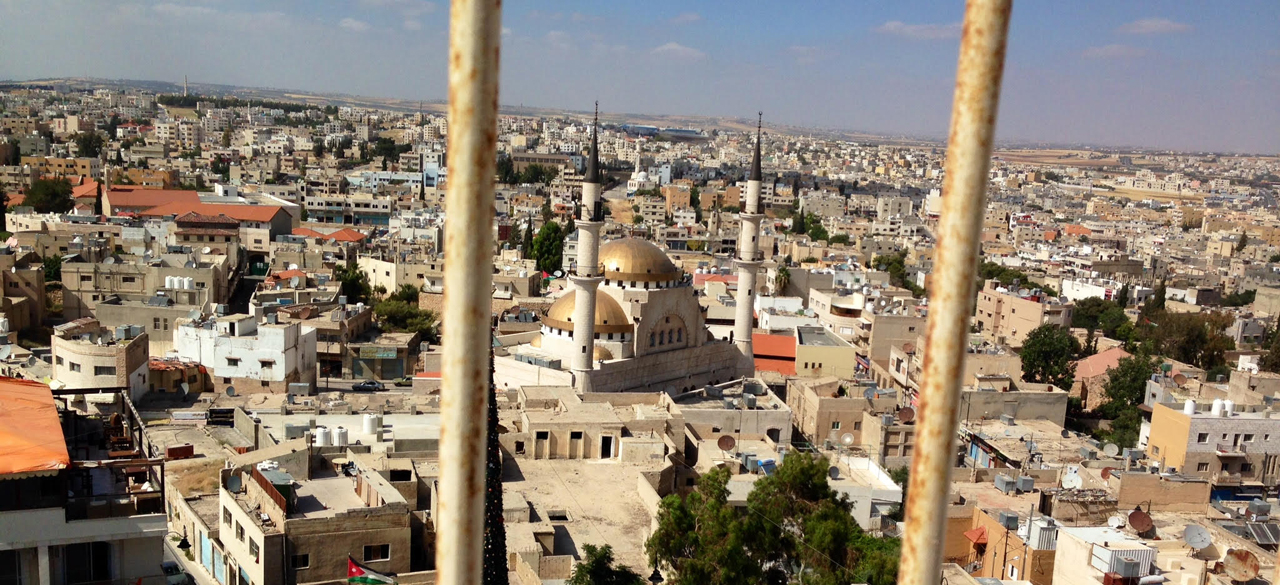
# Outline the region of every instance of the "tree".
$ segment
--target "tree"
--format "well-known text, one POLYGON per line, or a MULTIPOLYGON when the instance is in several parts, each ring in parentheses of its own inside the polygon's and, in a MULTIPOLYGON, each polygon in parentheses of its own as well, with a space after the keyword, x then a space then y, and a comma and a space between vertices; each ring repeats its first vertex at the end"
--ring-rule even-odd
POLYGON ((810 213, 806 220, 807 228, 806 232, 813 241, 826 241, 829 236, 828 232, 825 227, 821 224, 820 218, 810 213))
POLYGON ((690 206, 694 209, 696 222, 701 223, 703 219, 700 198, 700 190, 696 185, 690 188, 690 206))
POLYGON ((418 333, 423 341, 435 343, 439 341, 437 316, 433 311, 422 309, 417 305, 417 288, 407 284, 403 287, 412 287, 414 298, 412 302, 404 300, 402 296, 403 288, 392 296, 377 303, 373 309, 380 326, 391 331, 418 333))
POLYGON ((340 264, 334 267, 334 277, 340 284, 341 295, 346 297, 348 304, 367 303, 372 295, 372 290, 366 273, 352 265, 344 265, 340 264))
POLYGON ((1115 303, 1123 309, 1128 306, 1131 294, 1130 284, 1124 283, 1115 297, 1115 303))
POLYGON ((37 213, 65 213, 71 211, 75 204, 71 197, 72 187, 69 181, 64 178, 36 180, 28 191, 23 205, 32 207, 37 213))
POLYGON ((1118 360, 1116 367, 1109 371, 1104 390, 1108 402, 1098 409, 1100 414, 1114 418, 1122 414, 1126 408, 1135 407, 1143 402, 1146 383, 1155 371, 1157 363, 1155 359, 1143 354, 1139 354, 1118 360))
POLYGON ((43 258, 44 274, 44 278, 45 282, 61 281, 61 274, 62 260, 61 256, 54 255, 43 258))
MULTIPOLYGON (((97 181, 95 190, 94 213, 96 215, 103 215, 102 183, 97 181)), ((0 220, 4 220, 2 214, 0 214, 0 220)))
POLYGON ((77 146, 77 152, 80 157, 96 158, 100 156, 104 141, 103 137, 95 132, 82 132, 76 135, 75 142, 77 146))
POLYGON ((1166 282, 1162 279, 1154 291, 1151 297, 1148 298, 1141 311, 1141 316, 1148 319, 1153 313, 1165 311, 1166 302, 1166 282))
POLYGON ((1280 373, 1280 335, 1274 327, 1266 332, 1266 337, 1265 348, 1268 352, 1259 358, 1259 368, 1264 371, 1276 373, 1280 373))
POLYGON ((323 158, 325 151, 325 144, 321 141, 316 141, 312 149, 313 156, 316 158, 323 158))
POLYGON ((1248 237, 1247 233, 1242 232, 1235 246, 1235 252, 1238 253, 1243 251, 1248 245, 1248 237))
POLYGON ((0 186, 0 230, 7 230, 7 211, 9 199, 7 194, 4 190, 2 186, 0 186))
POLYGON ((838 234, 830 237, 828 241, 831 245, 841 244, 848 245, 850 239, 848 234, 838 234))
POLYGON ((907 490, 909 483, 910 469, 908 465, 890 470, 890 478, 902 489, 902 501, 894 507, 888 516, 893 520, 900 522, 904 520, 905 514, 905 503, 907 500, 907 490))
POLYGON ((1271 263, 1275 263, 1280 262, 1280 254, 1273 254, 1273 255, 1269 257, 1268 262, 1271 263))
POLYGON ((532 224, 531 220, 526 220, 521 249, 522 253, 522 259, 528 259, 532 258, 534 237, 532 229, 532 224))
POLYGON ((489 354, 489 394, 487 420, 486 467, 485 479, 486 485, 484 512, 485 516, 483 554, 483 585, 508 585, 508 572, 505 525, 503 515, 502 480, 502 463, 498 428, 499 422, 496 401, 496 384, 494 380, 494 349, 490 343, 489 354))
POLYGON ((638 574, 625 565, 614 566, 614 558, 612 549, 610 545, 598 547, 591 544, 583 544, 584 559, 575 566, 570 577, 565 583, 569 585, 644 585, 646 581, 638 574))
POLYGON ((534 241, 532 247, 532 256, 536 261, 538 269, 546 272, 550 272, 561 269, 564 237, 560 225, 553 221, 545 222, 534 241))
POLYGON ((1067 391, 1073 386, 1075 369, 1073 361, 1081 349, 1080 344, 1066 329, 1054 324, 1046 324, 1033 329, 1028 335, 1022 346, 1021 359, 1023 370, 1023 381, 1050 384, 1067 391))
POLYGON ((1075 308, 1073 313, 1071 326, 1076 328, 1095 329, 1099 326, 1100 315, 1105 311, 1116 306, 1116 304, 1098 297, 1089 297, 1075 302, 1075 308))
POLYGON ((1123 341, 1128 341, 1128 335, 1122 335, 1122 330, 1126 325, 1129 326, 1128 331, 1132 332, 1132 324, 1123 309, 1118 306, 1112 306, 1103 311, 1098 317, 1097 321, 1098 326, 1106 337, 1123 341))
MULTIPOLYGON (((729 472, 727 468, 717 468, 698 479, 698 489, 687 496, 669 495, 661 501, 658 513, 658 527, 645 544, 651 566, 663 564, 675 571, 666 581, 672 585, 736 585, 740 583, 761 582, 764 572, 762 566, 750 558, 745 549, 746 538, 739 521, 740 514, 727 501, 729 472)), ((793 458, 789 457, 784 462, 784 467, 793 458)))
POLYGON ((777 269, 775 280, 776 288, 773 292, 773 294, 778 295, 782 294, 786 289, 790 281, 790 277, 789 268, 785 265, 780 265, 777 269))

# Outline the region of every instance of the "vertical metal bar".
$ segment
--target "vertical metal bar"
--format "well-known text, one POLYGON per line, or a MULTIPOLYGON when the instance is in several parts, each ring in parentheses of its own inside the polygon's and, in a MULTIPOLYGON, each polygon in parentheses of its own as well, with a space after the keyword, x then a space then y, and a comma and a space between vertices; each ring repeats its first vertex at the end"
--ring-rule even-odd
POLYGON ((946 520, 945 508, 953 465, 960 387, 975 279, 976 256, 985 198, 1012 0, 967 0, 948 143, 936 263, 931 278, 929 316, 917 438, 909 482, 906 519, 898 581, 901 585, 936 585, 939 581, 946 520))
POLYGON ((440 458, 441 470, 436 562, 438 582, 443 585, 469 585, 481 582, 482 564, 486 414, 488 395, 488 365, 492 285, 492 234, 496 154, 501 0, 453 0, 451 8, 449 63, 448 149, 450 168, 446 199, 445 254, 440 458))

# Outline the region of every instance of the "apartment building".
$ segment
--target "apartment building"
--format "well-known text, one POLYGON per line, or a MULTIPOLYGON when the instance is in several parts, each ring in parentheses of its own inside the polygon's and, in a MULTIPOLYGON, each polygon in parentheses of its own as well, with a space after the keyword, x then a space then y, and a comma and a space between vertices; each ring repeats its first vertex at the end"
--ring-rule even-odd
POLYGON ((138 325, 123 325, 110 330, 92 318, 83 318, 56 326, 51 341, 51 351, 54 364, 52 387, 71 390, 86 390, 104 388, 128 388, 131 399, 138 400, 149 388, 149 341, 143 327, 138 325))
POLYGON ((974 325, 984 337, 998 344, 1006 344, 1013 347, 1020 347, 1030 332, 1036 328, 1048 324, 1070 327, 1074 306, 1043 294, 1039 289, 1018 290, 1016 283, 1012 289, 1004 287, 995 279, 987 281, 978 296, 974 325))
POLYGON ((44 383, 0 378, 0 401, 7 406, 0 410, 0 536, 0 579, 6 583, 41 584, 138 583, 145 585, 167 585, 160 567, 163 557, 163 539, 167 532, 163 464, 143 439, 141 423, 127 393, 91 390, 56 396, 44 383))
POLYGON ((0 298, 0 311, 8 320, 11 331, 22 331, 41 326, 47 313, 46 305, 45 274, 44 266, 40 257, 30 252, 15 252, 6 248, 0 248, 0 285, 3 289, 3 298, 0 298))
POLYGON ((867 398, 865 392, 869 387, 850 380, 842 380, 833 376, 826 376, 819 378, 787 378, 786 402, 794 414, 794 423, 805 439, 816 445, 830 441, 832 445, 838 444, 845 434, 852 435, 853 445, 861 447, 867 444, 863 435, 865 413, 877 414, 894 412, 896 405, 895 397, 890 396, 867 398))
POLYGON ((1199 405, 1190 400, 1181 404, 1163 402, 1153 403, 1146 455, 1148 459, 1158 463, 1161 469, 1209 480, 1216 490, 1239 490, 1244 488, 1274 485, 1280 472, 1280 415, 1262 405, 1237 405, 1229 400, 1216 400, 1206 405, 1199 405))
POLYGON ((60 176, 64 177, 77 176, 85 176, 95 180, 102 179, 102 161, 97 158, 67 158, 36 156, 23 156, 20 160, 20 165, 33 167, 40 176, 60 176))
POLYGON ((251 315, 237 314, 210 318, 180 319, 174 332, 173 348, 178 358, 203 364, 216 385, 233 387, 236 394, 261 393, 286 394, 289 383, 314 384, 316 376, 316 329, 296 323, 279 323, 275 314, 267 315, 266 322, 260 324, 251 315))
POLYGON ((182 254, 165 254, 146 257, 119 255, 111 263, 67 262, 62 265, 64 293, 64 316, 69 319, 95 316, 97 304, 115 298, 149 298, 158 292, 173 298, 176 291, 187 291, 179 304, 202 306, 225 304, 233 287, 231 267, 226 256, 209 256, 182 254))

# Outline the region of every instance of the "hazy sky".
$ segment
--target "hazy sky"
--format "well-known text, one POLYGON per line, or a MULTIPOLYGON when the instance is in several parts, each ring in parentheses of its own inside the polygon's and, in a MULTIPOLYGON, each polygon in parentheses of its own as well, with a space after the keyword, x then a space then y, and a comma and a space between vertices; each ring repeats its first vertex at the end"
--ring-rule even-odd
MULTIPOLYGON (((505 5, 501 103, 585 110, 598 98, 604 111, 751 117, 759 109, 777 123, 938 136, 946 135, 963 2, 869 2, 849 0, 791 2, 593 1, 506 0, 505 5)), ((1280 3, 1275 0, 1212 2, 1037 0, 1015 2, 998 134, 1001 139, 1280 153, 1280 3)), ((145 1, 0 0, 0 79, 81 76, 203 82, 434 100, 445 97, 448 3, 421 0, 145 1)))

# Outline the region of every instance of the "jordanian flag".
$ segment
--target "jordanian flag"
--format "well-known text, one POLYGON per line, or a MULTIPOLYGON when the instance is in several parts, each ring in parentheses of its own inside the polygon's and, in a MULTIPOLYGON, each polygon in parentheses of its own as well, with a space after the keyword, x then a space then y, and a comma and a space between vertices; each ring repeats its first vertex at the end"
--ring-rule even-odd
POLYGON ((347 580, 349 584, 374 585, 392 585, 398 582, 392 577, 381 574, 357 563, 350 557, 348 559, 348 573, 347 580))

